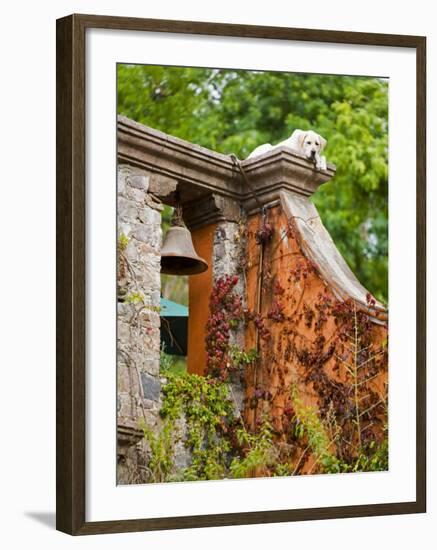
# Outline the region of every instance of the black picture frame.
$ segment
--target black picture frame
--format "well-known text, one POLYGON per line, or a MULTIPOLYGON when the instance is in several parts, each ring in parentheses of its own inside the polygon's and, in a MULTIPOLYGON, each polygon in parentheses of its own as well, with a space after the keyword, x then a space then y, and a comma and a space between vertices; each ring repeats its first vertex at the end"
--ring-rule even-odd
POLYGON ((75 14, 57 20, 57 170, 57 379, 56 435, 57 439, 57 514, 56 525, 58 530, 73 535, 109 533, 216 526, 284 522, 338 518, 417 513, 426 512, 426 234, 426 37, 322 30, 147 19, 75 14), (417 176, 416 181, 417 205, 417 368, 416 455, 416 500, 409 502, 300 509, 157 518, 87 522, 85 511, 85 436, 86 420, 85 397, 85 261, 86 253, 85 220, 86 197, 85 188, 85 31, 90 28, 112 29, 287 40, 410 48, 416 50, 416 112, 417 116, 416 145, 417 176))

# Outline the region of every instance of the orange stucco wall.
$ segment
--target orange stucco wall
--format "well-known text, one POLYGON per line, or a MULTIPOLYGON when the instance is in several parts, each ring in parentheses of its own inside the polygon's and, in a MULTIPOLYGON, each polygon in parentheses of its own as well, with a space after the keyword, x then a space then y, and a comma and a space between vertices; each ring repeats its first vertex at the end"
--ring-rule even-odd
MULTIPOLYGON (((330 346, 335 339, 341 326, 332 315, 316 327, 322 297, 334 300, 334 296, 317 273, 303 256, 297 237, 281 208, 277 206, 268 211, 268 222, 275 228, 272 238, 264 247, 261 278, 262 282, 260 294, 258 290, 260 271, 260 247, 255 241, 255 235, 260 225, 259 215, 252 216, 248 221, 247 278, 247 303, 249 310, 256 311, 258 296, 261 300, 260 311, 270 335, 268 339, 260 339, 259 345, 260 361, 246 375, 247 385, 246 390, 247 404, 245 414, 248 425, 254 428, 264 413, 268 413, 279 433, 286 432, 287 415, 283 412, 292 405, 290 386, 295 385, 304 404, 318 407, 320 400, 315 385, 308 377, 308 368, 302 364, 302 350, 321 355, 329 352, 330 346), (267 390, 271 395, 271 399, 258 401, 252 399, 257 388, 260 392, 267 390), (283 319, 269 319, 276 303, 280 304, 283 319), (300 265, 302 271, 298 277, 300 265)), ((345 370, 336 366, 338 362, 333 355, 329 360, 320 362, 315 371, 316 378, 320 368, 334 384, 345 380, 345 370)), ((374 367, 379 373, 369 384, 370 389, 380 395, 384 395, 387 373, 385 357, 385 368, 382 362, 374 367)), ((368 334, 377 348, 387 340, 387 326, 371 324, 368 334)), ((246 349, 256 348, 256 331, 253 323, 249 323, 246 332, 246 349)), ((309 468, 310 458, 303 471, 309 468)))
POLYGON ((188 342, 187 369, 189 373, 204 374, 206 367, 205 334, 209 311, 209 299, 212 287, 212 255, 214 234, 216 227, 216 223, 208 226, 192 231, 192 238, 195 249, 199 256, 206 260, 209 265, 208 270, 201 274, 195 275, 189 277, 189 309, 188 342))
MULTIPOLYGON (((272 237, 263 247, 263 257, 260 263, 261 249, 255 238, 260 225, 260 215, 251 216, 247 223, 245 265, 247 311, 249 315, 244 323, 246 351, 256 348, 260 359, 246 367, 244 373, 245 400, 243 415, 246 426, 253 431, 264 417, 268 417, 285 449, 292 447, 292 464, 303 450, 301 442, 290 440, 290 411, 295 407, 291 387, 298 395, 302 406, 319 410, 325 420, 327 405, 333 396, 325 389, 340 387, 342 392, 351 388, 351 379, 345 367, 351 359, 344 354, 348 344, 343 345, 339 335, 351 318, 351 310, 343 318, 333 311, 340 303, 318 273, 317 268, 308 261, 302 252, 299 235, 280 207, 268 209, 267 219, 274 231, 272 237), (260 338, 253 321, 258 311, 269 337, 260 338), (342 353, 346 359, 343 363, 337 357, 342 353), (324 310, 325 302, 331 305, 324 310), (259 398, 261 394, 270 396, 259 398)), ((213 285, 212 266, 213 243, 216 224, 191 232, 195 249, 210 265, 205 273, 189 278, 189 301, 188 372, 203 375, 206 370, 205 334, 209 313, 209 299, 213 285)), ((388 375, 386 351, 380 352, 361 373, 369 369, 370 382, 366 382, 360 395, 360 412, 370 406, 365 393, 372 394, 373 403, 378 398, 385 402, 376 410, 376 417, 368 418, 367 424, 378 439, 383 436, 382 430, 387 421, 386 406, 388 375)), ((377 350, 386 350, 388 332, 386 325, 368 322, 365 331, 366 344, 377 350)), ((300 463, 300 473, 311 473, 318 460, 308 452, 300 463)), ((352 427, 345 432, 351 444, 355 444, 360 431, 353 428, 353 420, 347 420, 352 427)), ((349 396, 346 406, 350 407, 354 400, 349 396)), ((265 475, 262 471, 253 475, 265 475)))

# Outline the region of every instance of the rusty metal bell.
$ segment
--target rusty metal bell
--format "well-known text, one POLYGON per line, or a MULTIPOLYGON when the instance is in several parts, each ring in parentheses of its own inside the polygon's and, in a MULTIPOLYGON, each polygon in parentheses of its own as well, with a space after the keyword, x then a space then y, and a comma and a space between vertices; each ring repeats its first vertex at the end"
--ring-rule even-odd
POLYGON ((202 273, 208 269, 208 265, 206 261, 196 254, 193 244, 190 231, 184 226, 173 226, 168 230, 161 252, 161 273, 173 275, 192 275, 202 273))

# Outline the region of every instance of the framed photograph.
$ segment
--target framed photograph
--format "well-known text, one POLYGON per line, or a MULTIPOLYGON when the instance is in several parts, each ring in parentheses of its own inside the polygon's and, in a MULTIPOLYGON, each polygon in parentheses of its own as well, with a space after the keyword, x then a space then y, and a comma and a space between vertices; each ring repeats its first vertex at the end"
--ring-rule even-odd
POLYGON ((82 15, 73 15, 57 20, 57 529, 73 535, 414 513, 426 511, 425 246, 426 186, 426 37, 82 15))

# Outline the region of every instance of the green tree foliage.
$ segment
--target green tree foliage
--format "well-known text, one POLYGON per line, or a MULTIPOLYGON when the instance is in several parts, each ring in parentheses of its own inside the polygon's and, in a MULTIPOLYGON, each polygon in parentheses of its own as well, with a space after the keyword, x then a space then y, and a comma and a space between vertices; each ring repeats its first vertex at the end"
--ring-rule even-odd
POLYGON ((378 78, 192 68, 130 65, 118 65, 118 112, 142 123, 225 154, 233 153, 243 159, 258 145, 266 142, 275 143, 286 138, 297 128, 315 130, 329 140, 325 153, 329 161, 337 165, 336 177, 315 194, 314 199, 323 220, 345 258, 362 283, 380 299, 387 300, 387 260, 388 246, 387 229, 388 207, 388 81, 378 78))

